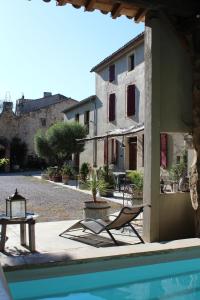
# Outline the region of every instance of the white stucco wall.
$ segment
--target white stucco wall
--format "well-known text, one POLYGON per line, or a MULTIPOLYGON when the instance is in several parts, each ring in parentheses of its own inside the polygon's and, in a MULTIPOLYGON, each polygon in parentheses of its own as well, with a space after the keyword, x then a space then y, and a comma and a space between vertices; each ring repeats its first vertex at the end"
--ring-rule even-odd
MULTIPOLYGON (((144 122, 144 46, 143 42, 135 48, 128 50, 130 51, 123 54, 123 52, 121 57, 114 61, 111 62, 115 64, 115 74, 116 74, 114 82, 109 82, 109 66, 104 67, 104 68, 96 73, 96 92, 97 98, 100 104, 98 109, 98 113, 97 124, 98 135, 102 135, 111 130, 118 128, 124 128, 144 122), (127 88, 129 84, 134 84, 136 87, 136 114, 131 117, 127 117, 126 112, 127 88), (116 97, 116 110, 115 114, 116 118, 114 122, 108 122, 108 101, 110 93, 115 93, 116 97), (128 71, 129 56, 134 53, 135 59, 135 67, 132 71, 128 71)), ((102 141, 98 141, 98 152, 97 156, 98 158, 98 165, 104 165, 104 145, 102 141)), ((123 162, 125 161, 123 154, 125 150, 120 148, 119 162, 118 167, 120 169, 124 168, 123 162)), ((121 142, 122 138, 117 139, 121 142)))

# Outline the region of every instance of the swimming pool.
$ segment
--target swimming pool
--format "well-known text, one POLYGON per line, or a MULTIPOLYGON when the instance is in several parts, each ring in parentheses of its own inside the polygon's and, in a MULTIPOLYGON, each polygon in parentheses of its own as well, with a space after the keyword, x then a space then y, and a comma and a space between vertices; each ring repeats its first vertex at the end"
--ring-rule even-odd
POLYGON ((105 299, 114 300, 135 300, 133 299, 142 300, 169 299, 173 300, 186 299, 200 299, 200 258, 184 259, 173 261, 154 263, 147 262, 143 265, 136 265, 127 267, 127 264, 132 263, 130 257, 126 262, 124 267, 119 267, 113 270, 107 270, 94 272, 98 267, 99 263, 93 264, 92 270, 88 264, 81 264, 80 267, 76 266, 80 270, 80 274, 75 274, 77 271, 70 272, 70 267, 56 267, 44 269, 28 271, 16 271, 13 277, 13 272, 8 272, 6 275, 8 279, 11 292, 14 300, 101 300, 105 299))

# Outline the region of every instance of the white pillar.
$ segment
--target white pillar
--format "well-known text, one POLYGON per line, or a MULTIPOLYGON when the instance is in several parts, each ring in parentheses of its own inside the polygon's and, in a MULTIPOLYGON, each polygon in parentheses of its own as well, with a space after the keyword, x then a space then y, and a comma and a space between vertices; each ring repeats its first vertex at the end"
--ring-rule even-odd
POLYGON ((160 23, 156 16, 147 16, 145 32, 145 121, 144 142, 145 146, 144 157, 144 204, 147 204, 144 209, 144 226, 143 230, 144 240, 149 242, 158 241, 159 239, 159 211, 160 189, 160 66, 160 23))

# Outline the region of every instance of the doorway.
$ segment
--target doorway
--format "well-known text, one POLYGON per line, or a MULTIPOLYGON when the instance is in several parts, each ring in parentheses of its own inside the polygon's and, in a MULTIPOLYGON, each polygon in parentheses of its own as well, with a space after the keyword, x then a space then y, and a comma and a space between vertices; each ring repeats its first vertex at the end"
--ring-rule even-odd
POLYGON ((132 170, 136 170, 137 168, 137 137, 131 137, 128 142, 129 146, 129 169, 132 170))

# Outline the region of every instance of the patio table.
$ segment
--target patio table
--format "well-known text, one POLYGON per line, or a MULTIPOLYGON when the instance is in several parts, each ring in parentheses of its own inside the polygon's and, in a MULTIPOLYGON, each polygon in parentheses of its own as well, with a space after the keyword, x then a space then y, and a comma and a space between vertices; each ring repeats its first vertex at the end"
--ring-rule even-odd
POLYGON ((27 213, 25 218, 10 218, 8 217, 4 214, 0 215, 1 234, 0 245, 0 251, 3 252, 5 248, 6 236, 7 225, 19 224, 20 226, 20 241, 21 245, 27 247, 31 252, 35 252, 35 226, 36 218, 39 216, 32 213, 27 213), (28 236, 29 242, 27 245, 26 225, 28 225, 28 236))

